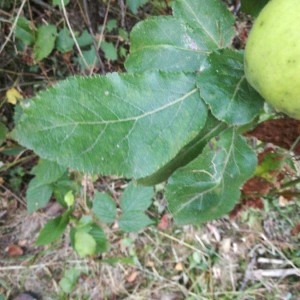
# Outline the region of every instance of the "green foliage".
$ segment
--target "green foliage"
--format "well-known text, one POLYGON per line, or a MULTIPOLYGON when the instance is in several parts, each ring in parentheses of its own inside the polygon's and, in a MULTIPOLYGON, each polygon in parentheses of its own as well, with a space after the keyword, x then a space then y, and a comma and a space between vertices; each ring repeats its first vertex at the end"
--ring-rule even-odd
POLYGON ((51 196, 54 191, 54 187, 53 184, 57 182, 63 175, 66 171, 66 168, 63 167, 52 161, 44 160, 40 160, 38 164, 33 168, 32 173, 36 177, 31 180, 26 193, 27 208, 30 213, 35 211, 40 208, 44 207, 48 202, 51 196))
POLYGON ((70 268, 72 269, 65 270, 64 274, 62 278, 59 283, 59 285, 63 291, 64 293, 68 294, 72 292, 76 285, 81 273, 78 269, 74 268, 70 268))
POLYGON ((139 7, 140 7, 150 1, 148 0, 126 0, 127 5, 131 11, 135 14, 137 13, 139 7))
MULTIPOLYGON (((36 96, 26 108, 13 134, 15 139, 41 156, 60 165, 91 173, 120 175, 135 180, 139 183, 152 185, 167 180, 166 195, 169 206, 177 224, 198 223, 222 216, 232 208, 239 198, 241 185, 253 174, 256 164, 255 154, 240 135, 240 127, 250 124, 261 112, 263 100, 246 82, 243 71, 243 53, 229 48, 234 35, 234 18, 220 0, 175 0, 173 4, 173 16, 152 17, 136 25, 132 31, 130 54, 125 64, 128 73, 88 77, 74 77, 64 81, 36 96), (41 119, 41 113, 48 117, 41 119)), ((115 218, 123 231, 137 231, 153 222, 143 213, 151 203, 152 188, 129 185, 120 200, 121 216, 114 217, 116 211, 112 198, 97 193, 94 200, 93 212, 102 222, 112 223, 115 218)), ((76 232, 94 245, 94 237, 90 230, 79 231, 74 228, 73 239, 76 250, 76 232)), ((94 250, 80 249, 82 255, 93 254, 94 250)))
POLYGON ((129 232, 136 232, 149 225, 154 223, 144 212, 151 204, 152 200, 153 193, 154 193, 152 188, 143 186, 140 186, 133 183, 130 183, 122 195, 120 201, 121 215, 119 218, 117 215, 116 203, 113 199, 106 194, 97 193, 93 201, 93 211, 96 217, 101 221, 110 224, 117 220, 119 227, 122 231, 129 232))
POLYGON ((52 25, 42 25, 37 29, 37 33, 33 51, 34 51, 34 57, 36 61, 39 61, 47 57, 52 51, 54 49, 57 32, 56 26, 52 25))
POLYGON ((5 141, 6 137, 6 135, 8 131, 7 127, 1 122, 0 123, 0 145, 5 141))
POLYGON ((47 223, 41 231, 36 242, 37 245, 46 245, 56 240, 61 237, 65 230, 69 222, 70 215, 70 211, 66 211, 66 212, 59 216, 47 222, 47 223))
POLYGON ((261 10, 267 3, 270 0, 241 0, 241 10, 244 12, 253 16, 257 16, 261 10))

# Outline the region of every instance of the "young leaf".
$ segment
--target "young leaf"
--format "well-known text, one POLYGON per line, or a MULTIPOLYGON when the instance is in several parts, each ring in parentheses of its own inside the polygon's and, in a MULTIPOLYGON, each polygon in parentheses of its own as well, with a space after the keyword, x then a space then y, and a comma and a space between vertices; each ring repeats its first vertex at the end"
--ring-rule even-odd
POLYGON ((66 170, 65 168, 60 166, 54 162, 46 160, 40 160, 37 165, 33 168, 32 173, 36 176, 30 182, 27 189, 26 193, 27 209, 30 214, 40 208, 44 207, 48 202, 53 192, 52 183, 55 183, 58 179, 62 177, 66 170))
POLYGON ((69 217, 70 211, 66 212, 60 216, 47 222, 43 229, 40 232, 38 238, 36 242, 37 245, 45 245, 49 244, 59 238, 63 233, 68 224, 69 220, 69 217))
POLYGON ((0 145, 4 142, 6 138, 6 134, 8 133, 8 130, 6 126, 1 122, 0 123, 0 145))
POLYGON ((56 46, 57 50, 63 53, 68 52, 72 50, 74 45, 74 41, 72 37, 71 38, 70 30, 69 32, 68 28, 64 27, 59 31, 58 36, 56 42, 56 46))
POLYGON ((91 229, 89 232, 89 234, 93 237, 96 242, 96 248, 95 253, 102 253, 108 250, 108 242, 105 234, 102 228, 100 227, 96 224, 92 224, 91 229))
POLYGON ((140 186, 134 183, 130 183, 122 195, 120 207, 121 205, 122 214, 120 218, 118 223, 121 230, 128 232, 137 232, 143 228, 154 223, 144 212, 150 205, 152 201, 153 192, 153 188, 140 186))
POLYGON ((108 194, 96 192, 94 197, 93 204, 93 211, 97 218, 101 221, 109 224, 113 223, 116 217, 116 204, 114 201, 108 194))
POLYGON ((34 56, 36 61, 39 61, 46 57, 51 53, 54 48, 56 37, 56 26, 52 25, 40 25, 42 26, 38 27, 37 33, 37 37, 35 42, 33 52, 34 50, 34 56))
POLYGON ((51 88, 37 96, 25 110, 20 121, 12 134, 19 142, 34 151, 42 157, 55 161, 59 164, 93 173, 112 174, 138 178, 144 177, 156 171, 163 165, 175 157, 179 150, 193 139, 205 124, 208 110, 200 97, 198 90, 195 86, 194 75, 188 75, 177 73, 152 72, 141 74, 121 74, 113 73, 102 77, 98 76, 83 78, 77 77, 59 83, 55 88, 51 88))
POLYGON ((102 40, 101 47, 101 48, 104 53, 105 58, 108 60, 114 61, 118 59, 117 50, 114 45, 114 44, 109 42, 103 41, 102 40))
POLYGON ((20 39, 25 45, 32 45, 34 42, 35 37, 33 28, 34 28, 30 21, 25 18, 26 17, 20 16, 17 21, 16 27, 15 30, 15 34, 16 38, 20 39))
POLYGON ((72 292, 72 291, 75 287, 80 276, 81 271, 75 268, 70 268, 72 269, 65 270, 63 277, 59 282, 59 285, 64 292, 68 294, 72 292))
POLYGON ((49 201, 53 192, 52 186, 49 184, 42 184, 40 183, 38 178, 33 178, 30 182, 28 187, 26 191, 26 196, 27 210, 30 214, 37 210, 44 207, 49 201))
POLYGON ((148 0, 127 0, 126 2, 129 9, 135 14, 136 14, 139 7, 147 3, 148 2, 150 1, 148 0))
POLYGON ((118 223, 119 224, 119 228, 125 232, 137 232, 150 225, 154 223, 147 215, 139 211, 133 211, 129 213, 127 213, 122 215, 118 223))
POLYGON ((127 187, 122 195, 120 204, 121 208, 123 214, 129 214, 134 211, 138 211, 143 212, 150 206, 154 192, 152 187, 146 187, 138 185, 134 183, 130 183, 127 187))
POLYGON ((244 75, 243 58, 243 53, 228 49, 224 49, 217 52, 213 52, 209 57, 209 67, 198 75, 198 82, 201 96, 211 109, 212 114, 218 119, 232 125, 241 125, 249 123, 260 113, 263 106, 264 100, 248 83, 244 75))
POLYGON ((173 6, 173 16, 183 21, 201 36, 201 40, 209 50, 214 50, 218 48, 223 48, 231 44, 231 42, 235 34, 234 29, 234 18, 225 5, 219 0, 188 0, 190 1, 175 0, 173 6))
POLYGON ((235 129, 228 129, 221 133, 218 139, 213 139, 205 148, 200 156, 186 166, 178 170, 170 177, 166 190, 166 196, 170 210, 174 216, 176 224, 196 224, 217 218, 229 212, 233 207, 239 198, 241 185, 253 174, 256 164, 256 155, 248 146, 244 139, 238 135, 235 129))
POLYGON ((95 254, 96 252, 96 242, 95 240, 90 233, 87 233, 89 232, 78 230, 80 231, 76 231, 75 236, 75 249, 76 251, 80 257, 84 257, 95 254))

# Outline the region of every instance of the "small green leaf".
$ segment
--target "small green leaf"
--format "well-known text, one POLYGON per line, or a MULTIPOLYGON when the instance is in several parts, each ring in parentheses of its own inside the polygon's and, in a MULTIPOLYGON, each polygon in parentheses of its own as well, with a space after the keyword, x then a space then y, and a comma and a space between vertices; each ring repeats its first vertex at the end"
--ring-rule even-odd
POLYGON ((259 14, 263 7, 267 4, 269 0, 241 0, 241 9, 244 13, 249 14, 255 17, 259 14))
POLYGON ((85 257, 90 255, 94 255, 96 251, 96 242, 92 235, 87 232, 79 230, 80 231, 76 231, 75 236, 75 249, 79 256, 81 257, 85 257))
POLYGON ((49 201, 53 192, 52 186, 47 184, 40 184, 39 179, 35 178, 31 180, 26 192, 26 196, 27 210, 30 214, 37 210, 44 207, 49 201))
POLYGON ((96 223, 92 224, 89 234, 93 237, 96 242, 96 247, 95 254, 100 253, 102 253, 108 250, 108 242, 105 234, 102 228, 95 224, 96 223))
POLYGON ((101 48, 104 53, 105 58, 108 60, 114 61, 118 59, 117 50, 113 44, 108 42, 104 41, 101 44, 101 48))
POLYGON ((72 292, 76 285, 81 273, 78 269, 74 268, 70 268, 72 269, 65 270, 64 274, 62 279, 60 280, 59 285, 63 291, 63 292, 68 294, 72 292))
POLYGON ((177 170, 170 178, 166 190, 166 196, 170 210, 178 224, 196 224, 218 218, 227 213, 232 209, 238 200, 240 195, 240 188, 244 182, 252 176, 254 172, 256 164, 256 155, 249 147, 243 138, 237 134, 236 129, 228 129, 221 133, 217 139, 213 139, 204 149, 201 155, 186 166, 177 170))
POLYGON ((121 209, 123 214, 129 214, 134 211, 138 211, 143 212, 150 206, 154 192, 152 187, 147 187, 138 185, 132 182, 127 187, 123 193, 120 202, 121 209))
POLYGON ((121 230, 128 232, 137 232, 147 226, 153 224, 153 220, 152 220, 144 213, 147 208, 151 205, 152 199, 154 192, 152 187, 146 187, 137 185, 134 183, 130 183, 122 195, 120 203, 122 214, 119 220, 119 226, 121 230))
POLYGON ((34 50, 34 56, 36 61, 39 61, 47 57, 52 51, 54 49, 56 37, 56 26, 52 25, 40 25, 42 26, 38 27, 37 33, 37 37, 35 42, 33 52, 34 50))
MULTIPOLYGON (((62 5, 62 0, 52 0, 52 4, 53 6, 57 6, 61 7, 62 5)), ((63 5, 66 6, 69 4, 70 0, 63 0, 63 5)))
POLYGON ((59 31, 58 36, 56 42, 56 46, 57 50, 63 53, 65 53, 71 51, 72 51, 74 45, 74 41, 72 37, 71 36, 70 31, 65 27, 59 31))
POLYGON ((80 47, 85 47, 90 45, 93 44, 93 38, 90 33, 86 30, 84 30, 78 38, 77 36, 77 42, 80 47))
POLYGON ((148 0, 128 0, 126 1, 127 5, 131 11, 135 14, 137 13, 138 8, 147 3, 148 2, 150 1, 148 0))
POLYGON ((133 212, 123 214, 119 220, 119 228, 124 231, 127 232, 137 232, 150 225, 154 223, 147 215, 139 211, 131 211, 133 212))
POLYGON ((40 232, 38 238, 36 242, 37 245, 46 245, 58 239, 64 232, 68 224, 69 220, 69 212, 67 212, 62 215, 58 217, 47 222, 43 229, 40 232))
POLYGON ((74 195, 72 191, 68 191, 68 193, 66 193, 64 197, 64 201, 67 205, 69 207, 73 206, 74 202, 74 195))
POLYGON ((32 45, 34 42, 35 36, 34 32, 34 28, 30 21, 25 18, 26 17, 20 16, 17 21, 16 27, 15 30, 15 34, 16 38, 20 39, 25 45, 32 45))
POLYGON ((93 202, 93 211, 97 218, 101 221, 109 224, 113 223, 116 217, 116 204, 114 200, 108 195, 106 193, 102 193, 96 192, 95 195, 93 202))
POLYGON ((6 137, 6 135, 8 131, 7 127, 1 122, 0 123, 0 145, 5 141, 6 137))
POLYGON ((230 125, 241 125, 249 123, 260 113, 263 107, 264 100, 248 83, 245 77, 244 73, 243 58, 244 60, 243 52, 227 49, 214 52, 210 55, 208 60, 210 65, 206 70, 199 74, 198 81, 200 92, 203 99, 209 106, 213 115, 218 119, 227 123, 230 125))
POLYGON ((78 62, 81 68, 81 70, 85 70, 90 68, 94 68, 94 67, 99 65, 99 60, 97 56, 96 51, 94 47, 90 47, 90 48, 91 49, 82 51, 83 58, 82 56, 79 57, 78 62))
POLYGON ((106 25, 106 30, 107 32, 111 32, 113 29, 117 29, 118 28, 118 24, 116 19, 112 19, 108 20, 108 21, 106 25))
POLYGON ((44 207, 48 202, 53 192, 53 188, 52 184, 56 182, 60 178, 61 178, 66 171, 66 168, 60 166, 56 163, 51 161, 41 159, 38 163, 33 169, 32 172, 35 176, 30 182, 27 189, 26 193, 27 209, 30 214, 40 208, 44 207))

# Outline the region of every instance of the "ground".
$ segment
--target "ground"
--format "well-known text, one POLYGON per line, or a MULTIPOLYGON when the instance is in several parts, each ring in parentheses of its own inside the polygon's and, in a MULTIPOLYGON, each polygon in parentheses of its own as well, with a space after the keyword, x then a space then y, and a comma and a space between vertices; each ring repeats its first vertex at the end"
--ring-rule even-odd
MULTIPOLYGON (((121 234, 116 226, 104 226, 110 245, 109 250, 101 255, 83 259, 79 257, 70 245, 68 231, 59 240, 47 246, 36 246, 35 242, 40 230, 48 220, 60 214, 62 208, 53 199, 46 208, 30 214, 26 210, 26 189, 32 176, 30 172, 37 160, 36 156, 28 150, 20 148, 7 134, 0 148, 0 299, 13 299, 19 292, 32 291, 42 299, 155 299, 159 300, 198 299, 300 299, 299 201, 293 189, 293 195, 274 193, 274 187, 288 174, 294 184, 298 184, 299 168, 297 160, 298 148, 295 153, 285 152, 293 166, 290 170, 286 164, 279 172, 270 174, 276 179, 271 185, 255 178, 242 188, 244 197, 232 213, 224 218, 197 226, 176 226, 165 209, 163 190, 157 194, 152 212, 159 220, 158 224, 133 234, 121 234), (254 196, 252 191, 260 193, 254 196)), ((135 13, 131 12, 122 1, 71 1, 64 12, 46 1, 24 1, 0 1, 0 79, 1 121, 10 131, 14 125, 15 102, 19 96, 30 97, 56 81, 75 74, 85 75, 123 70, 123 62, 129 47, 128 34, 135 23, 152 15, 170 14, 169 1, 152 0, 135 13), (37 63, 32 62, 34 46, 24 46, 27 40, 18 39, 14 33, 15 22, 22 15, 32 22, 30 26, 52 23, 59 27, 62 22, 68 24, 79 36, 85 29, 92 36, 93 42, 82 47, 82 53, 76 52, 76 45, 72 46, 72 50, 64 52, 57 50, 66 45, 55 46, 51 53, 37 63), (109 47, 101 49, 98 54, 92 51, 94 43, 102 40, 101 36, 117 50, 117 54, 109 47)), ((281 120, 279 124, 267 123, 248 134, 266 142, 260 149, 260 158, 271 152, 283 154, 278 147, 290 148, 295 137, 299 135, 299 122, 281 120), (269 133, 277 127, 276 135, 269 133)), ((87 193, 97 190, 110 191, 117 200, 127 182, 120 178, 91 178, 75 172, 71 174, 81 188, 77 198, 77 214, 82 214, 82 203, 87 193)), ((249 17, 242 14, 236 16, 236 37, 233 43, 236 48, 243 48, 251 24, 249 17)), ((234 1, 226 1, 230 10, 235 11, 234 1)), ((28 27, 24 25, 23 39, 27 38, 28 27)))

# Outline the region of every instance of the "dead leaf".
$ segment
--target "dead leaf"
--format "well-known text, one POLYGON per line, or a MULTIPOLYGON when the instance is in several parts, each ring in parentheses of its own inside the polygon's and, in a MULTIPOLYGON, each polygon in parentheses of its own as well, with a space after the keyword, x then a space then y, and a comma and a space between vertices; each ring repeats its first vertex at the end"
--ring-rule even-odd
POLYGON ((20 93, 16 88, 13 87, 11 88, 10 89, 6 91, 6 94, 7 102, 11 104, 16 105, 17 101, 23 99, 23 97, 20 93))
POLYGON ((169 227, 170 223, 170 216, 168 214, 164 214, 161 218, 159 223, 157 227, 159 228, 157 229, 164 230, 165 230, 169 227))
POLYGON ((287 118, 274 119, 265 121, 261 123, 253 130, 245 134, 249 136, 255 137, 260 140, 267 143, 271 143, 282 148, 286 149, 291 150, 292 146, 295 154, 300 154, 300 141, 297 140, 300 135, 300 121, 291 118, 285 117, 287 118), (293 144, 297 141, 296 145, 293 144))
POLYGON ((129 274, 126 278, 126 281, 129 283, 133 283, 137 278, 139 274, 139 272, 137 271, 133 271, 133 272, 129 274))
POLYGON ((20 246, 13 244, 9 245, 5 250, 5 251, 10 257, 21 256, 24 254, 24 251, 20 246))

